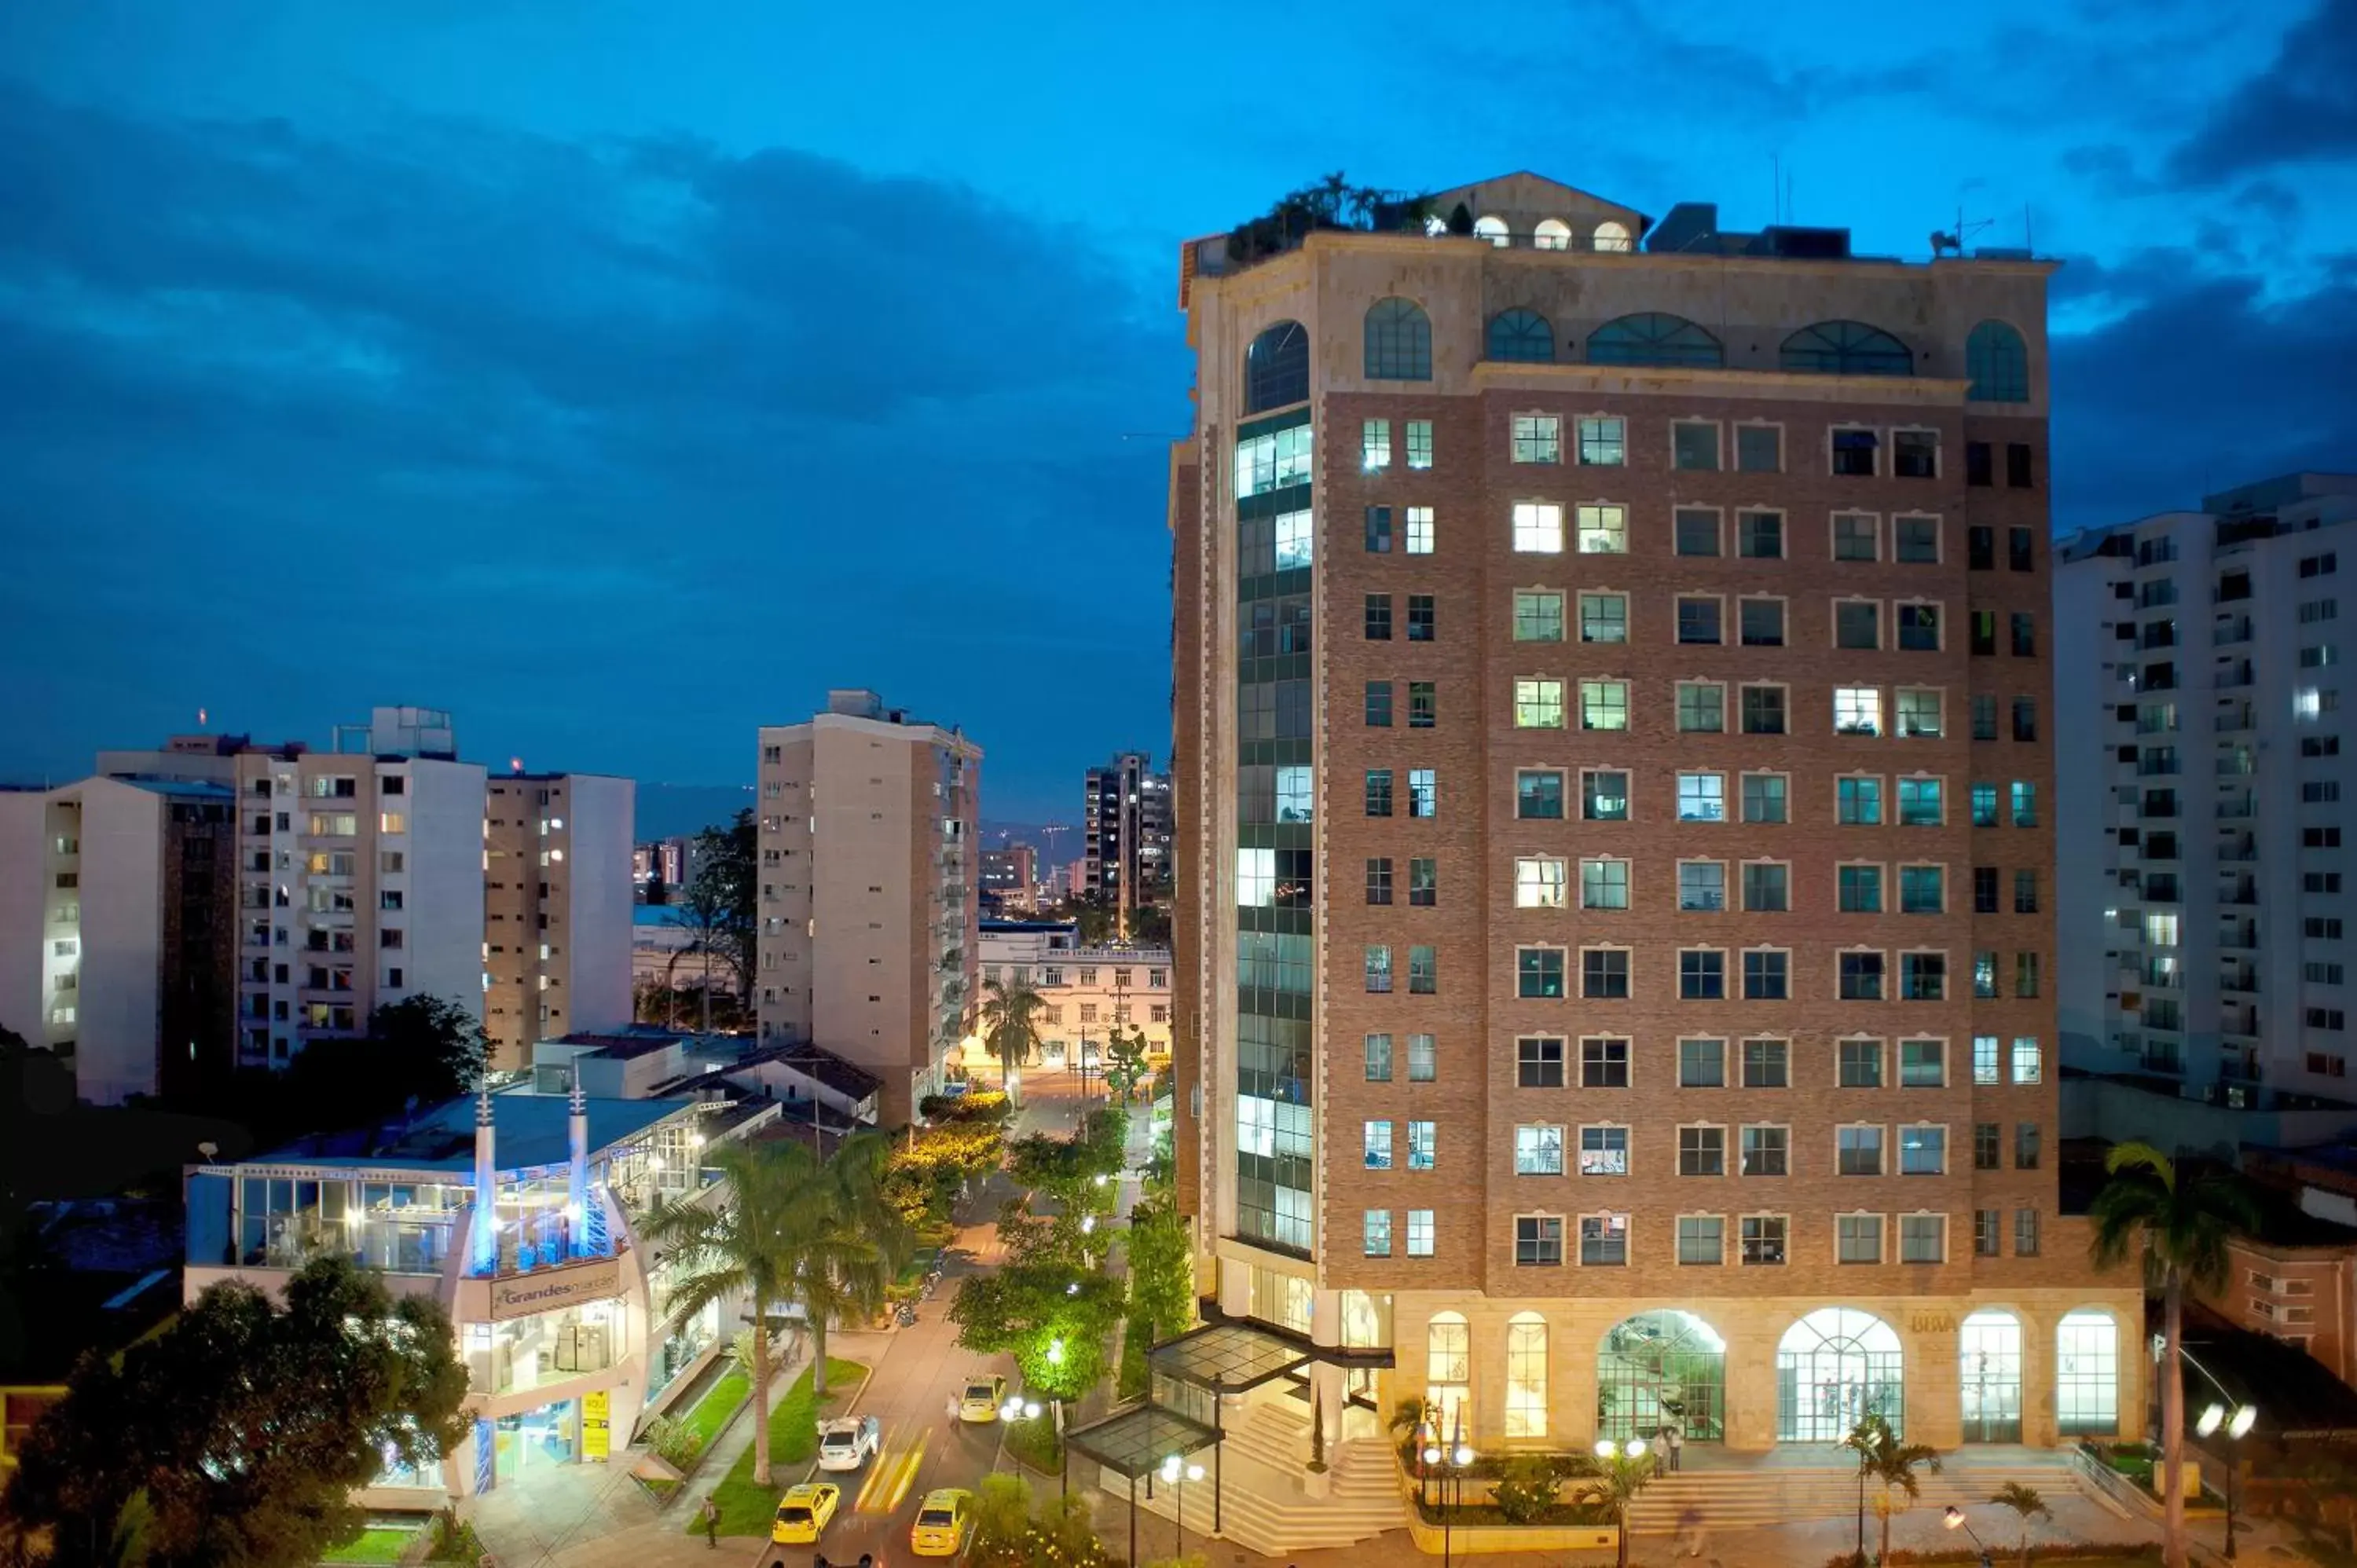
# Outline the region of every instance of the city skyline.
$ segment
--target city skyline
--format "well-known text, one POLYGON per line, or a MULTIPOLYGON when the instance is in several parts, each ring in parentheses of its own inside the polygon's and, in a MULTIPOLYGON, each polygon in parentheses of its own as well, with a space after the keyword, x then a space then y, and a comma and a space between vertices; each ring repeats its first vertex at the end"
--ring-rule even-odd
POLYGON ((1186 426, 1183 330, 1168 284, 1178 241, 1223 230, 1330 168, 1402 189, 1528 167, 1658 216, 1679 199, 1715 201, 1738 227, 1792 218, 1854 226, 1861 252, 1921 258, 1932 229, 2062 258, 2055 284, 2055 525, 2117 523, 2257 475, 2339 467, 2357 421, 2328 380, 2357 341, 2349 129, 2323 86, 2357 45, 2357 5, 2266 5, 2234 21, 2164 6, 2124 38, 2116 6, 1986 5, 1957 43, 1827 64, 1828 14, 1748 19, 1736 45, 1717 13, 1596 9, 1553 37, 1498 15, 1409 50, 1413 12, 1326 30, 1326 63, 1368 88, 1329 113, 1268 102, 1264 74, 1212 41, 1144 50, 1125 18, 1043 30, 945 14, 926 23, 946 47, 867 70, 849 19, 723 7, 700 29, 619 2, 578 31, 530 6, 310 10, 252 0, 228 27, 125 5, 16 10, 0 21, 0 124, 35 156, 0 174, 10 204, 40 217, 0 242, 0 338, 18 416, 0 436, 17 479, 5 514, 26 568, 0 585, 0 650, 26 675, 0 703, 0 778, 73 777, 102 746, 154 744, 195 715, 272 741, 375 703, 425 703, 459 713, 490 759, 711 785, 750 777, 750 732, 856 682, 963 728, 992 754, 992 818, 1061 819, 1076 776, 1114 747, 1166 748, 1166 441, 1186 426), (1079 84, 998 124, 971 115, 957 90, 975 66, 1079 84), (1007 674, 1051 662, 1109 725, 1041 725, 1007 674), (1531 91, 1603 52, 1617 62, 1609 100, 1531 91), (1854 167, 1851 146, 1897 144, 1910 156, 1854 167), (808 54, 851 63, 804 81, 786 63, 808 54), (1243 131, 1194 137, 1204 105, 1243 131))

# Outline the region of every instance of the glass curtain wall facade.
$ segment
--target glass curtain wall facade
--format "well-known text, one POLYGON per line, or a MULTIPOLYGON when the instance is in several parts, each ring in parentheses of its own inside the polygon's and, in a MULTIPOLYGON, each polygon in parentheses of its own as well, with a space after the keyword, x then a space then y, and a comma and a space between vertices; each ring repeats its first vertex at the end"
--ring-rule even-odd
POLYGON ((1237 935, 1237 1228, 1242 1240, 1306 1256, 1315 1243, 1312 1021, 1315 950, 1311 615, 1314 531, 1311 527, 1311 426, 1307 408, 1241 425, 1235 453, 1236 524, 1239 542, 1235 924, 1237 935))

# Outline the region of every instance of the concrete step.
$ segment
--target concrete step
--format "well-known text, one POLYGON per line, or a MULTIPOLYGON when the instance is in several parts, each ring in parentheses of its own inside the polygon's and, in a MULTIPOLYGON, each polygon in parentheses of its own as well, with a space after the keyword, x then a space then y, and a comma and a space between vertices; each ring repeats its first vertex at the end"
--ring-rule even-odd
MULTIPOLYGON (((1764 1467, 1754 1469, 1689 1470, 1653 1481, 1631 1509, 1634 1533, 1667 1533, 1695 1520, 1714 1528, 1742 1527, 1853 1515, 1857 1506, 1858 1484, 1855 1471, 1764 1467)), ((1921 1473, 1921 1496, 1908 1504, 1910 1511, 1982 1503, 2010 1481, 2030 1486, 2050 1497, 2078 1495, 2082 1489, 2067 1461, 2059 1455, 2053 1463, 2028 1460, 2000 1463, 1951 1462, 1939 1473, 1921 1473)), ((1867 1507, 1872 1509, 1875 1488, 1868 1485, 1867 1507)))

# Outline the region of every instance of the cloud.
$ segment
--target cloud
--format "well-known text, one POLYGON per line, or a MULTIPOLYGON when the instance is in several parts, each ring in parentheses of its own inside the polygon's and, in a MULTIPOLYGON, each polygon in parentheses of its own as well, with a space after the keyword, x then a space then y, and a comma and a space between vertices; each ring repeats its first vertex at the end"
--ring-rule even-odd
POLYGON ((2228 93, 2210 112, 2203 123, 2172 152, 2167 166, 2173 177, 2189 185, 2207 186, 2269 168, 2357 156, 2357 101, 2349 87, 2357 75, 2357 0, 2321 0, 2316 11, 2286 33, 2273 62, 2228 93))
MULTIPOLYGON (((960 630, 974 667, 991 664, 992 628, 1058 592, 1052 567, 1084 540, 1104 580, 1163 581, 1162 458, 1119 434, 1184 424, 1182 323, 1086 234, 943 181, 880 177, 787 146, 736 155, 683 136, 571 142, 453 120, 404 119, 344 135, 276 120, 161 120, 63 103, 0 79, 0 403, 12 411, 0 434, 0 527, 16 558, 0 580, 0 657, 48 685, 0 698, 0 718, 104 703, 50 734, 50 767, 124 738, 124 693, 180 710, 179 684, 278 706, 270 728, 312 733, 372 700, 442 701, 482 740, 585 766, 639 767, 610 717, 681 681, 636 634, 694 626, 698 703, 727 709, 730 725, 681 738, 702 756, 663 755, 666 774, 726 778, 739 772, 751 729, 849 680, 986 732, 973 688, 891 636, 911 606, 960 630), (73 660, 37 659, 67 639, 73 660)), ((1092 699, 1151 714, 1167 682, 1162 638, 1148 628, 1092 699)), ((1082 597, 1054 611, 1071 636, 1112 643, 1157 594, 1082 597)))
POLYGON ((2076 274, 2072 297, 2108 303, 2118 313, 2096 329, 2053 338, 2056 520, 2063 529, 2115 521, 2197 504, 2201 494, 2304 467, 2346 471, 2357 456, 2357 403, 2343 395, 2347 365, 2357 360, 2357 266, 2332 267, 2320 285, 2306 295, 2271 300, 2257 274, 2201 275, 2185 252, 2144 252, 2109 268, 2071 265, 2057 275, 2057 288, 2076 274))

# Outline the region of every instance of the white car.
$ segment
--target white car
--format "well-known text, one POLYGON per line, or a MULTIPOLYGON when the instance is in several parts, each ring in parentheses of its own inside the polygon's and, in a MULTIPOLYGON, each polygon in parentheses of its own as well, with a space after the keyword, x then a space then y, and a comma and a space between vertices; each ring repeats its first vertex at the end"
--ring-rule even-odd
POLYGON ((826 1471, 855 1471, 867 1459, 880 1453, 881 1429, 877 1416, 843 1416, 820 1423, 818 1466, 826 1471))

